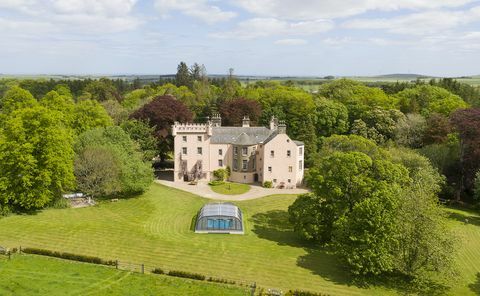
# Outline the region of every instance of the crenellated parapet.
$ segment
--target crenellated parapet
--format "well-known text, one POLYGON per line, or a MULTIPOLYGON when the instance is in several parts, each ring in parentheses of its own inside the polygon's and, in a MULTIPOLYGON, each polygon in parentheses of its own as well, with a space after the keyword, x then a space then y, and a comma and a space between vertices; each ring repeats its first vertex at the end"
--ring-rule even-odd
POLYGON ((206 123, 185 123, 175 122, 172 126, 172 135, 175 136, 179 133, 209 133, 211 130, 211 125, 210 123, 204 124, 206 123))

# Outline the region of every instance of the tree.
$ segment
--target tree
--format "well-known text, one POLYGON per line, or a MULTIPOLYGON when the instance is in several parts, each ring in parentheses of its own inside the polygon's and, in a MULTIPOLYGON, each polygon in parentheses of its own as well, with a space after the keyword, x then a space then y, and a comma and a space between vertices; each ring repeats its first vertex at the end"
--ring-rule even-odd
POLYGON ((192 79, 191 78, 189 69, 185 62, 181 61, 177 68, 176 79, 176 85, 180 87, 181 86, 191 87, 192 83, 192 79))
POLYGON ((424 117, 418 114, 407 114, 405 119, 398 122, 395 128, 394 133, 394 138, 396 143, 402 146, 413 148, 421 148, 424 142, 424 138, 426 135, 425 131, 426 127, 426 121, 424 117))
POLYGON ((107 113, 113 120, 114 124, 118 125, 128 118, 128 112, 118 101, 114 100, 106 100, 108 101, 103 101, 101 104, 104 108, 107 113))
POLYGON ((104 146, 88 146, 79 152, 75 159, 75 173, 77 180, 78 188, 81 192, 85 193, 94 198, 104 196, 108 196, 116 193, 121 192, 120 175, 120 165, 117 158, 115 156, 115 152, 112 147, 104 146))
POLYGON ((225 125, 230 126, 241 125, 244 116, 248 116, 250 120, 251 125, 255 125, 259 120, 262 113, 262 109, 260 103, 257 101, 244 98, 236 98, 236 99, 224 101, 220 106, 220 112, 225 125))
POLYGON ((173 151, 173 138, 171 135, 171 127, 174 123, 176 121, 184 123, 191 122, 193 116, 190 110, 181 102, 172 97, 174 96, 166 95, 164 96, 158 96, 152 101, 133 113, 130 118, 148 121, 150 125, 155 128, 155 135, 159 140, 159 150, 162 161, 166 159, 168 152, 173 151))
POLYGON ((433 113, 427 118, 426 122, 426 126, 423 139, 424 144, 428 145, 431 144, 438 144, 445 143, 448 139, 448 135, 453 132, 453 127, 451 123, 447 117, 441 114, 433 113))
POLYGON ((361 113, 359 118, 354 121, 351 127, 351 132, 372 140, 379 144, 382 144, 389 140, 394 139, 397 127, 406 121, 405 115, 399 111, 394 109, 388 110, 375 107, 372 109, 361 113))
MULTIPOLYGON (((448 225, 448 221, 445 211, 438 205, 438 201, 434 192, 425 188, 425 184, 420 177, 418 183, 414 177, 414 184, 406 189, 398 196, 399 200, 399 206, 396 212, 396 230, 398 237, 398 242, 394 250, 395 258, 395 269, 404 274, 423 282, 427 281, 452 278, 456 270, 455 266, 456 250, 455 245, 456 239, 448 225)), ((418 174, 425 174, 421 170, 418 174)))
POLYGON ((348 110, 342 103, 320 97, 315 100, 316 112, 316 129, 317 135, 321 136, 326 137, 330 136, 334 134, 343 134, 347 132, 349 127, 348 114, 348 110))
POLYGON ((144 162, 142 153, 138 151, 138 147, 134 141, 118 126, 111 126, 109 127, 92 129, 80 135, 75 144, 75 150, 79 157, 76 162, 75 173, 80 187, 89 189, 91 193, 96 194, 103 192, 103 194, 118 194, 123 196, 141 193, 145 191, 150 185, 153 179, 153 172, 150 163, 144 162), (114 158, 114 162, 104 163, 103 165, 112 169, 113 172, 118 171, 118 187, 116 184, 108 185, 102 180, 111 180, 112 176, 111 173, 101 167, 100 160, 109 161, 114 158), (92 158, 95 154, 101 156, 97 161, 92 162, 92 158), (115 169, 114 164, 118 165, 115 169))
POLYGON ((97 101, 91 100, 82 100, 76 104, 73 113, 72 127, 73 127, 78 135, 90 129, 98 127, 103 127, 108 126, 113 124, 112 118, 108 114, 104 108, 97 101))
POLYGON ((473 189, 473 182, 476 173, 480 168, 480 108, 473 108, 469 109, 457 110, 451 117, 452 124, 454 125, 455 129, 459 134, 461 142, 461 157, 462 187, 471 193, 473 189))
POLYGON ((474 198, 478 203, 480 200, 480 170, 476 173, 474 183, 474 198))
POLYGON ((359 82, 347 79, 341 79, 326 83, 320 86, 318 94, 323 97, 343 103, 347 107, 349 115, 349 119, 351 123, 356 119, 360 118, 360 114, 364 113, 374 107, 379 107, 383 109, 393 109, 394 105, 394 101, 387 96, 381 89, 377 88, 369 87, 359 82))
POLYGON ((90 99, 100 102, 111 100, 115 100, 120 101, 121 97, 117 90, 115 86, 110 79, 104 78, 100 78, 102 79, 92 81, 84 88, 84 92, 86 96, 90 99))
POLYGON ((15 111, 22 108, 33 107, 38 104, 37 102, 30 92, 21 88, 17 86, 14 86, 8 90, 2 98, 0 98, 0 109, 3 114, 6 115, 15 111))
POLYGON ((4 123, 3 127, 0 131, 0 204, 9 204, 22 209, 37 209, 45 206, 57 198, 61 198, 61 193, 74 187, 73 163, 74 154, 72 147, 73 138, 71 130, 63 124, 60 113, 40 106, 20 109, 13 112, 4 123))
POLYGON ((397 103, 401 111, 405 113, 419 113, 425 116, 434 113, 439 113, 447 116, 456 110, 468 107, 468 104, 463 101, 459 96, 455 95, 444 89, 439 87, 428 85, 419 85, 414 88, 408 88, 396 94, 397 103))
POLYGON ((137 142, 144 155, 144 161, 151 161, 157 154, 157 148, 158 140, 154 137, 155 128, 150 126, 148 122, 137 120, 131 119, 126 121, 121 124, 121 128, 130 136, 130 138, 137 142))

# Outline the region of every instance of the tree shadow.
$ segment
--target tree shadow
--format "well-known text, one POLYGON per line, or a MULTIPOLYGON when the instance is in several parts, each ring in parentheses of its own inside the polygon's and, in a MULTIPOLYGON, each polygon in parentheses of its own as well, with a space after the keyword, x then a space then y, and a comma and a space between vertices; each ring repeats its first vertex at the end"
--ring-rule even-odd
POLYGON ((455 212, 449 212, 448 214, 448 218, 467 224, 475 225, 476 226, 480 226, 480 217, 471 215, 467 215, 455 212))
MULTIPOLYGON (((433 295, 442 295, 448 293, 448 287, 434 282, 427 282, 417 283, 411 279, 401 274, 392 273, 380 276, 362 277, 351 274, 345 266, 333 252, 330 248, 311 243, 301 240, 299 236, 294 232, 288 218, 288 212, 280 210, 273 210, 262 213, 258 213, 252 216, 250 220, 254 224, 252 230, 258 237, 276 242, 279 245, 286 245, 304 249, 307 253, 297 258, 297 266, 311 271, 314 275, 318 275, 327 280, 339 285, 354 286, 360 288, 367 288, 376 286, 404 294, 433 295)), ((480 289, 480 279, 478 282, 478 289, 480 289)))
POLYGON ((480 295, 480 273, 477 273, 476 276, 476 281, 473 283, 469 284, 469 286, 468 286, 472 292, 476 294, 474 295, 480 295))
POLYGON ((302 241, 293 230, 288 218, 288 212, 280 210, 274 210, 263 213, 258 213, 252 216, 250 220, 254 225, 252 230, 258 237, 276 242, 280 245, 287 245, 300 248, 307 247, 308 243, 302 241))

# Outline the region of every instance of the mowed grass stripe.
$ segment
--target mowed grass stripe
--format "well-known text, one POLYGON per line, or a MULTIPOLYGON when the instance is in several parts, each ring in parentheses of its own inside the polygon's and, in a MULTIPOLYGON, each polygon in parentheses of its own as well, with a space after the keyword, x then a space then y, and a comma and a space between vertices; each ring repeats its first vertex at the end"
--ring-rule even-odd
MULTIPOLYGON (((277 195, 254 200, 235 202, 243 210, 246 235, 197 235, 190 230, 192 219, 203 204, 211 201, 192 194, 153 183, 150 190, 139 197, 113 203, 107 202, 91 208, 56 210, 46 210, 32 216, 13 216, 0 220, 0 245, 15 246, 21 245, 102 257, 106 259, 118 259, 122 261, 145 264, 149 267, 182 270, 246 282, 257 282, 259 286, 283 289, 296 288, 327 293, 334 295, 393 295, 396 291, 379 287, 364 289, 349 285, 349 276, 332 256, 318 250, 313 250, 298 239, 289 226, 286 210, 296 197, 292 195, 277 195)), ((458 283, 462 292, 469 293, 468 284, 475 279, 479 258, 480 231, 478 226, 454 222, 453 226, 463 231, 469 240, 466 249, 459 255, 459 264, 465 267, 465 275, 458 283)))

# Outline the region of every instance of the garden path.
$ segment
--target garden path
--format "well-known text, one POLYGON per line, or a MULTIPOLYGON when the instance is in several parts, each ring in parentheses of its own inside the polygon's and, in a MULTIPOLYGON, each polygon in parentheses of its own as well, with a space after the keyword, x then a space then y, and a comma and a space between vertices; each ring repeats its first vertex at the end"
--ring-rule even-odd
POLYGON ((305 188, 288 189, 268 188, 264 188, 258 185, 249 184, 251 188, 249 191, 243 194, 235 195, 226 195, 217 193, 212 191, 210 187, 206 181, 200 181, 195 185, 190 185, 186 182, 175 182, 168 180, 158 180, 158 179, 154 182, 167 186, 176 188, 185 191, 207 198, 211 199, 224 200, 234 201, 249 200, 264 197, 269 195, 282 194, 302 194, 310 192, 305 188))

